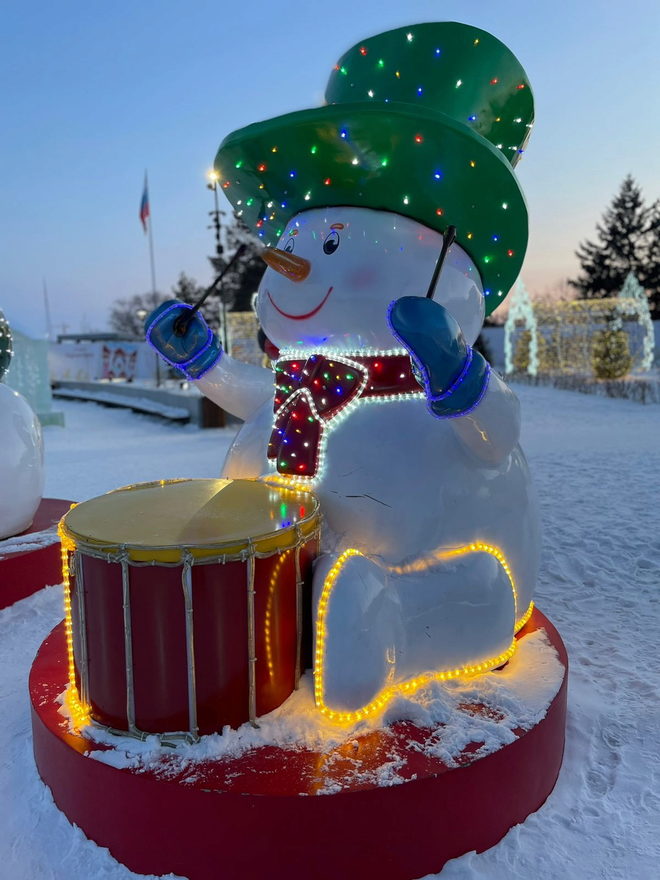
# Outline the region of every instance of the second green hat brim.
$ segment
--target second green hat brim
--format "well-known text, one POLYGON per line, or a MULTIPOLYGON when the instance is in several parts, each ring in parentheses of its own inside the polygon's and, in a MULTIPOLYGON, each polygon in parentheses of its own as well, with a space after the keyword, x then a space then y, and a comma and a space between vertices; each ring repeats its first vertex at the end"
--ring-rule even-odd
POLYGON ((237 213, 268 245, 275 245, 290 219, 297 213, 315 207, 351 205, 403 214, 443 233, 450 224, 457 228, 456 239, 472 258, 480 271, 486 295, 486 314, 492 312, 508 292, 520 271, 527 244, 527 211, 524 197, 509 163, 495 147, 468 128, 444 114, 399 103, 367 104, 360 102, 299 111, 245 127, 225 137, 214 160, 223 191, 237 213))

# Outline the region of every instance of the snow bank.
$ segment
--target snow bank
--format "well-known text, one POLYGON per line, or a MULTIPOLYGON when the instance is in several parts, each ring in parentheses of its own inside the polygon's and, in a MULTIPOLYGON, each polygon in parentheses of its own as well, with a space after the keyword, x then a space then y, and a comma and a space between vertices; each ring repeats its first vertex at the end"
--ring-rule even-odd
MULTIPOLYGON (((543 524, 544 547, 537 603, 559 628, 568 649, 571 664, 567 742, 564 764, 556 788, 545 805, 485 854, 467 854, 445 865, 440 880, 556 880, 564 876, 588 880, 653 880, 660 877, 660 662, 657 645, 660 599, 659 428, 657 407, 557 390, 516 387, 523 406, 523 442, 539 492, 543 524)), ((128 880, 136 877, 68 824, 37 777, 31 753, 27 679, 30 663, 41 641, 61 616, 61 591, 50 588, 0 612, 0 877, 10 880, 128 880)), ((47 495, 84 499, 127 483, 171 477, 216 476, 232 433, 225 430, 196 430, 97 406, 64 401, 67 428, 46 428, 47 495)))

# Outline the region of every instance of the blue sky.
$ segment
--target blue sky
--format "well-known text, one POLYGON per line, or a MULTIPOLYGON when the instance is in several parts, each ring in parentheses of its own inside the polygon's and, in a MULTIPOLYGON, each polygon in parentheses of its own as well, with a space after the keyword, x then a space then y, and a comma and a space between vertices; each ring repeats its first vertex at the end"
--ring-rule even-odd
POLYGON ((211 281, 212 232, 206 229, 213 196, 205 186, 205 174, 224 135, 246 124, 320 103, 328 75, 337 57, 362 37, 397 26, 432 20, 460 20, 490 31, 513 49, 528 73, 536 98, 536 125, 518 173, 530 207, 530 245, 522 276, 531 290, 541 290, 576 272, 575 245, 594 233, 595 224, 626 173, 633 173, 649 202, 660 195, 660 119, 658 115, 660 10, 657 0, 538 2, 456 0, 335 0, 330 4, 291 0, 286 4, 153 0, 8 2, 3 7, 3 39, 0 54, 2 137, 0 141, 0 306, 18 325, 38 335, 45 331, 41 279, 47 279, 54 328, 104 327, 112 300, 150 289, 147 241, 137 217, 145 167, 149 172, 158 289, 168 291, 182 269, 202 282, 211 281))

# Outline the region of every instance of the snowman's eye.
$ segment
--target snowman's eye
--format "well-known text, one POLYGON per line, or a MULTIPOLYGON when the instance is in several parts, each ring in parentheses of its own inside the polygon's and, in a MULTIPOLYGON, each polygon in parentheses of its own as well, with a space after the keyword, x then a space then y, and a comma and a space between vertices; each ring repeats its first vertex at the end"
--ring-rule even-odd
POLYGON ((328 235, 324 241, 323 246, 323 250, 325 254, 333 254, 337 250, 340 241, 338 231, 332 231, 328 235))
POLYGON ((284 251, 289 253, 293 252, 294 248, 294 238, 290 237, 287 242, 284 248, 283 249, 284 251))

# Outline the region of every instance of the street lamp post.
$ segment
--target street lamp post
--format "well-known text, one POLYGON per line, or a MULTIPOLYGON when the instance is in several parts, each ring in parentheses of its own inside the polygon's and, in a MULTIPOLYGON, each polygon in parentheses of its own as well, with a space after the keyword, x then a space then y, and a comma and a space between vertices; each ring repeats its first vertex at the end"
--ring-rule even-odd
MULTIPOLYGON (((209 228, 215 229, 216 253, 216 257, 221 259, 224 250, 221 238, 221 216, 225 216, 225 212, 219 210, 218 191, 219 174, 215 169, 211 169, 207 174, 207 187, 213 191, 214 197, 214 210, 208 213, 212 218, 212 224, 209 228)), ((224 295, 220 290, 220 295, 222 318, 222 324, 223 346, 225 351, 228 351, 227 316, 226 300, 224 295)))
MULTIPOLYGON (((159 388, 161 379, 160 372, 160 360, 157 354, 155 355, 156 373, 156 387, 159 388)), ((139 321, 143 323, 148 313, 148 309, 141 307, 136 310, 135 314, 139 321)))

